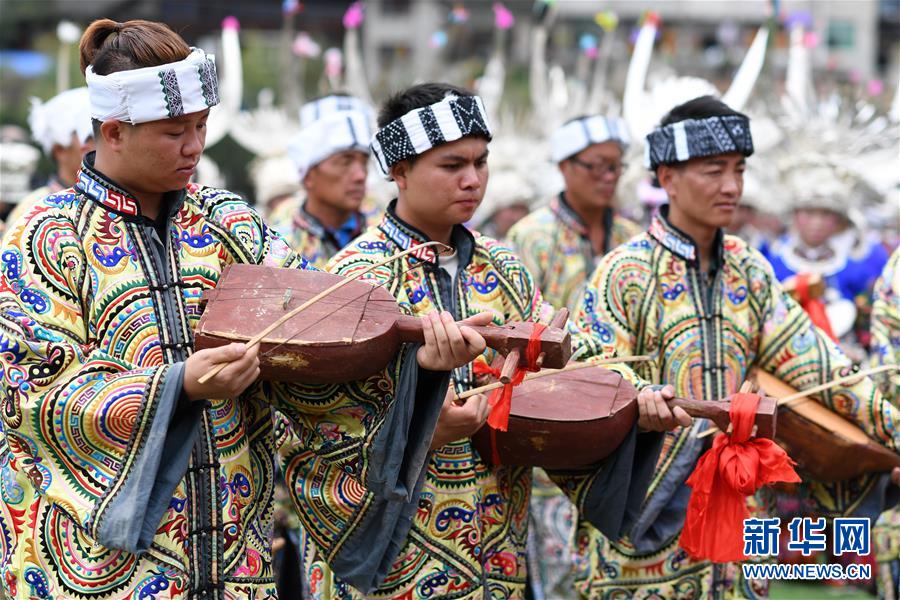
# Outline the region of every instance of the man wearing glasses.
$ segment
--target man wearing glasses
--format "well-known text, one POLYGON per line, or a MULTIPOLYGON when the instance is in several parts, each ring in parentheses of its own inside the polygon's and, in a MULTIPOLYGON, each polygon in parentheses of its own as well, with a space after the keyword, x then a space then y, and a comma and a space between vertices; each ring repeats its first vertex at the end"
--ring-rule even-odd
MULTIPOLYGON (((557 309, 566 307, 572 310, 583 295, 584 283, 599 258, 641 231, 637 224, 617 214, 612 205, 619 178, 625 166, 622 161, 628 142, 627 128, 623 120, 594 115, 571 119, 554 132, 550 140, 552 158, 558 165, 565 181, 565 189, 546 207, 536 210, 513 226, 507 236, 548 301, 557 309)), ((548 598, 574 598, 569 540, 574 526, 574 506, 539 468, 535 473, 531 503, 532 519, 530 529, 532 540, 528 547, 532 584, 548 598)))
POLYGON ((562 125, 551 137, 551 153, 564 178, 565 188, 547 207, 537 210, 517 223, 509 232, 509 238, 541 289, 546 300, 556 308, 568 307, 571 311, 580 297, 586 277, 594 269, 596 259, 640 232, 639 226, 618 214, 612 206, 619 178, 625 166, 622 161, 628 142, 627 125, 621 120, 595 115, 575 118, 562 125))

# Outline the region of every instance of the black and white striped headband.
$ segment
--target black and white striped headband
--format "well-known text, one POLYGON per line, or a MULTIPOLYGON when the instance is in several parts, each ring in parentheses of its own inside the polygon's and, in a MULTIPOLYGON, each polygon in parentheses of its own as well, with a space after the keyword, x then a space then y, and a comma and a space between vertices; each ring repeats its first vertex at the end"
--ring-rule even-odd
POLYGON ((715 116, 702 119, 688 119, 657 128, 647 135, 645 150, 645 166, 653 171, 660 165, 674 164, 697 158, 737 152, 749 157, 754 151, 749 121, 745 115, 729 115, 727 116, 715 116))
POLYGON ((431 105, 411 111, 380 129, 372 139, 370 147, 383 175, 390 179, 390 170, 392 166, 401 161, 421 154, 437 146, 473 135, 483 136, 490 140, 492 135, 482 100, 477 96, 458 96, 450 94, 441 101, 431 105))

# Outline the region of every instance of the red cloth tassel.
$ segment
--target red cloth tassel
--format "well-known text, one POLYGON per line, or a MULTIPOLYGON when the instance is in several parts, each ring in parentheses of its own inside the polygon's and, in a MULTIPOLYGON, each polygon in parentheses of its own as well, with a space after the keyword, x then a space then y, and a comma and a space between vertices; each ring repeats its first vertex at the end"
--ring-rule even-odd
POLYGON ((740 561, 746 558, 743 552, 743 521, 750 516, 746 504, 746 497, 755 493, 761 486, 777 482, 800 482, 799 477, 793 467, 794 463, 782 448, 770 439, 751 437, 755 413, 760 399, 758 395, 738 393, 732 396, 730 413, 732 426, 732 434, 719 433, 715 438, 712 448, 703 455, 686 483, 692 488, 680 544, 694 560, 708 560, 719 563, 740 561))
POLYGON ((796 287, 795 289, 799 304, 808 315, 812 323, 824 331, 831 339, 837 343, 838 341, 833 331, 825 309, 825 304, 820 298, 810 298, 808 288, 810 275, 807 273, 801 273, 796 276, 796 287))
MULTIPOLYGON (((487 420, 488 425, 493 429, 507 432, 513 388, 521 384, 528 372, 534 372, 539 370, 536 363, 541 351, 541 336, 546 326, 535 322, 533 331, 526 348, 525 357, 526 367, 517 367, 509 383, 493 391, 488 399, 491 410, 487 420)), ((474 365, 474 373, 479 374, 489 374, 499 378, 500 370, 489 366, 477 360, 474 365)))

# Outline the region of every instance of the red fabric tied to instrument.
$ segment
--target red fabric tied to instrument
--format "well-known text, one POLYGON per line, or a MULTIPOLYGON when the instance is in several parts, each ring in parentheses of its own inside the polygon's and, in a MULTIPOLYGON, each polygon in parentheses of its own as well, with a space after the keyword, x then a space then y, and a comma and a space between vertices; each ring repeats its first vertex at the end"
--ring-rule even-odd
POLYGON ((793 467, 794 463, 783 449, 770 439, 751 437, 755 414, 760 398, 757 394, 738 393, 731 397, 731 412, 732 434, 719 433, 715 438, 712 448, 703 455, 686 483, 692 488, 680 544, 693 559, 717 562, 736 562, 746 558, 743 552, 743 521, 750 517, 745 498, 756 492, 761 486, 778 482, 800 482, 799 477, 793 467))
MULTIPOLYGON (((513 388, 521 384, 528 372, 536 372, 540 368, 536 365, 541 349, 541 336, 546 326, 536 323, 525 352, 526 367, 517 367, 509 383, 493 391, 488 400, 491 410, 486 423, 494 430, 507 431, 510 411, 513 388)), ((501 373, 500 369, 493 368, 480 361, 475 361, 474 366, 474 374, 489 374, 499 378, 501 373)))
POLYGON ((825 308, 825 303, 819 298, 811 298, 809 292, 809 283, 810 275, 807 273, 801 273, 796 276, 796 293, 799 304, 808 315, 813 324, 822 329, 834 342, 838 341, 832 330, 825 308))

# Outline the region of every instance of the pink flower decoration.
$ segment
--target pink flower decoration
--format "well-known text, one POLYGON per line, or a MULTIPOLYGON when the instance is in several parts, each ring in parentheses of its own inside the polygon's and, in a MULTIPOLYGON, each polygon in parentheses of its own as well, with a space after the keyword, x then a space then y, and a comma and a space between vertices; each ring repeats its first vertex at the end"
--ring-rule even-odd
POLYGON ((324 69, 326 76, 331 78, 339 76, 343 67, 343 62, 342 51, 337 48, 330 48, 324 52, 324 69))
POLYGON ((237 18, 233 16, 228 16, 223 19, 222 24, 222 29, 227 30, 239 30, 240 26, 237 18))
POLYGON ((811 49, 816 47, 819 45, 820 39, 819 34, 813 31, 810 31, 805 33, 803 41, 805 47, 811 49))
POLYGON ((313 40, 307 32, 300 32, 296 37, 292 46, 292 50, 295 55, 307 58, 318 57, 321 53, 321 46, 313 40))
POLYGON ((878 96, 882 94, 884 89, 884 85, 882 79, 874 79, 869 81, 867 88, 869 96, 878 96))
POLYGON ((502 30, 509 29, 515 24, 515 16, 500 2, 495 2, 493 5, 493 9, 495 17, 495 25, 497 28, 502 30))
POLYGON ((347 29, 357 29, 362 25, 364 18, 364 8, 362 2, 353 2, 343 16, 343 26, 347 29))

